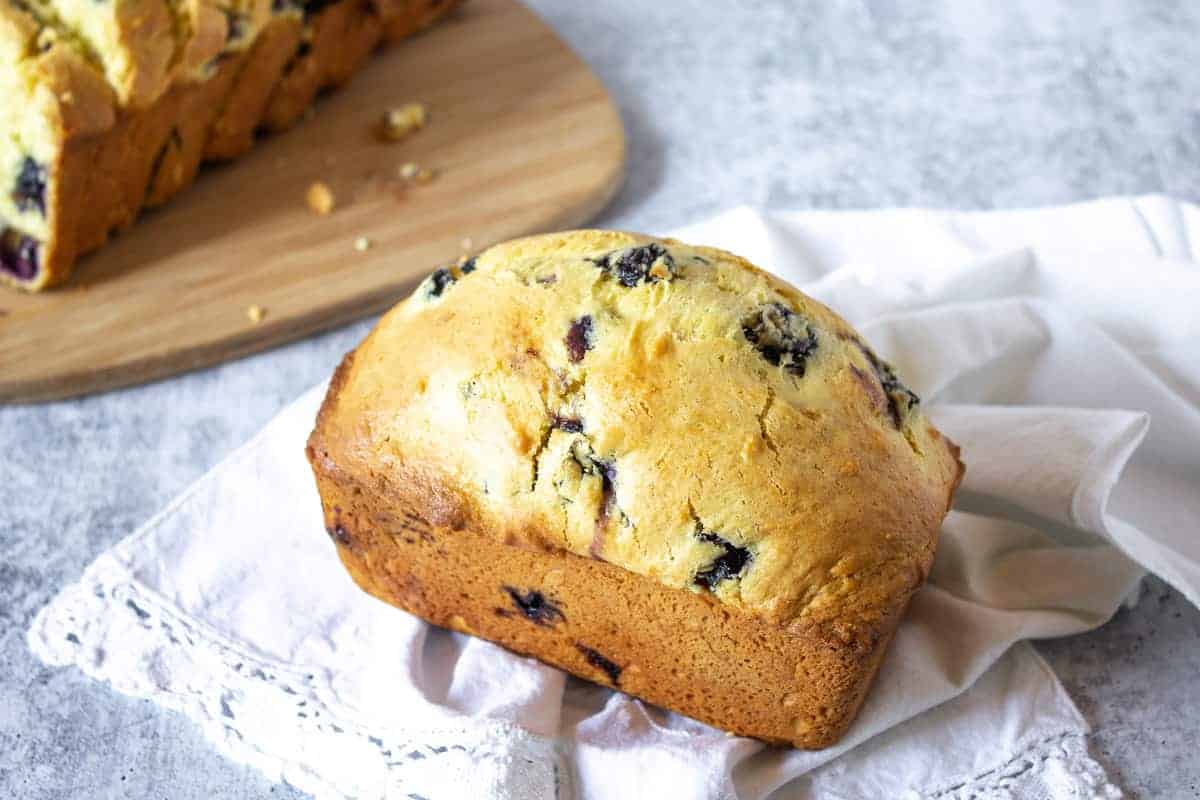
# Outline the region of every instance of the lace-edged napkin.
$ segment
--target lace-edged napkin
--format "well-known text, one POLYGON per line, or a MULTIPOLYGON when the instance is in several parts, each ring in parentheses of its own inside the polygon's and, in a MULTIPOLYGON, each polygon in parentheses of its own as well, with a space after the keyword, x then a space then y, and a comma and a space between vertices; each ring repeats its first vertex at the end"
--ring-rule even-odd
POLYGON ((762 213, 741 209, 680 232, 680 238, 736 250, 822 298, 856 324, 920 394, 936 423, 962 446, 968 469, 961 496, 944 526, 931 583, 918 594, 857 722, 840 745, 820 753, 768 748, 581 681, 482 641, 436 629, 357 591, 331 550, 302 448, 323 390, 316 387, 283 411, 259 434, 138 531, 106 553, 37 616, 28 637, 35 654, 192 717, 221 752, 321 797, 448 798, 845 798, 849 797, 1048 798, 1121 796, 1085 750, 1086 724, 1046 665, 1023 640, 1076 633, 1101 624, 1135 592, 1144 570, 1156 572, 1195 603, 1200 597, 1200 492, 1200 364, 1188 347, 1200 338, 1200 269, 1188 242, 1200 241, 1200 210, 1159 197, 1108 200, 1057 209, 969 214, 914 210, 834 213, 762 213))

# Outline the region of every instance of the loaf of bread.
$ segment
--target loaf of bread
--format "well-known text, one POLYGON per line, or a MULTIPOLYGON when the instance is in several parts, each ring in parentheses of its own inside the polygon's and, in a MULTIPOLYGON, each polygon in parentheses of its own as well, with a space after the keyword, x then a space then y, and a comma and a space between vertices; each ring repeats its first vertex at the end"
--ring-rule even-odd
POLYGON ((474 635, 737 734, 810 749, 835 743, 853 719, 908 601, 930 570, 939 528, 962 474, 957 448, 922 415, 917 397, 850 326, 824 306, 736 256, 723 251, 615 232, 585 231, 532 237, 497 246, 459 266, 437 270, 387 316, 336 371, 307 447, 330 535, 351 577, 367 592, 440 626, 474 635))
POLYGON ((161 204, 192 182, 202 161, 234 158, 250 148, 258 130, 281 130, 296 122, 321 89, 347 81, 381 41, 396 41, 425 26, 458 4, 456 0, 43 0, 0 0, 0 215, 0 282, 35 291, 67 280, 78 257, 102 245, 111 232, 130 226, 142 208, 161 204))

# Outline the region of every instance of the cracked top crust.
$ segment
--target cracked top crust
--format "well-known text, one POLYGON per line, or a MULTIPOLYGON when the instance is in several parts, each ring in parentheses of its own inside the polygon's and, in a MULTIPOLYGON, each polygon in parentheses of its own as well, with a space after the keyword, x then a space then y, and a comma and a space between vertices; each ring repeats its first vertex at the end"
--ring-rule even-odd
POLYGON ((728 252, 617 232, 582 231, 525 238, 493 247, 460 268, 440 270, 386 316, 337 371, 309 445, 315 468, 403 500, 439 526, 478 529, 514 546, 563 550, 604 560, 681 590, 710 593, 723 603, 783 624, 819 624, 839 637, 857 641, 883 630, 930 570, 937 532, 962 472, 955 447, 926 421, 916 397, 843 319, 786 284, 728 252))

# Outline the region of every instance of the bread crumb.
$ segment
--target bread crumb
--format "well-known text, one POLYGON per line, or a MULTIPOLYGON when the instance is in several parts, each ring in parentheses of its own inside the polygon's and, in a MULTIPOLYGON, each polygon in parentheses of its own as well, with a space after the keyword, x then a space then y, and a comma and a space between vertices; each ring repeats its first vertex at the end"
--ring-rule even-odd
POLYGON ((252 305, 247 308, 246 313, 249 320, 254 324, 260 323, 266 317, 266 311, 261 305, 252 305))
POLYGON ((413 162, 407 162, 400 167, 399 174, 404 179, 419 184, 426 184, 433 180, 435 173, 413 162))
POLYGON ((358 237, 354 243, 355 250, 361 253, 369 250, 372 246, 372 241, 366 237, 358 237))
POLYGON ((378 126, 378 133, 380 138, 385 141, 394 142, 402 140, 414 132, 424 127, 428 120, 428 112, 426 106, 421 103, 408 103, 400 107, 385 112, 378 126))
POLYGON ((335 207, 335 197, 328 185, 321 181, 316 181, 309 186, 306 195, 306 202, 312 212, 319 215, 328 215, 335 207))

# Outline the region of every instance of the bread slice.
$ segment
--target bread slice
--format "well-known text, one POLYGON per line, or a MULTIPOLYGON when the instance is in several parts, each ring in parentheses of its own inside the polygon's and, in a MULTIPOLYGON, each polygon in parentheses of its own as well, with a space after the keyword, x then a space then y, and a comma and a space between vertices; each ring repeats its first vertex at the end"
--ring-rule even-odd
POLYGON ((346 82, 381 41, 396 41, 454 9, 458 0, 344 0, 303 4, 282 0, 63 0, 0 0, 0 54, 7 58, 0 74, 0 188, 0 244, 0 282, 33 292, 67 281, 78 257, 103 245, 111 233, 131 225, 142 208, 161 204, 192 183, 203 161, 233 159, 250 148, 259 129, 282 130, 295 122, 322 89, 346 82))

